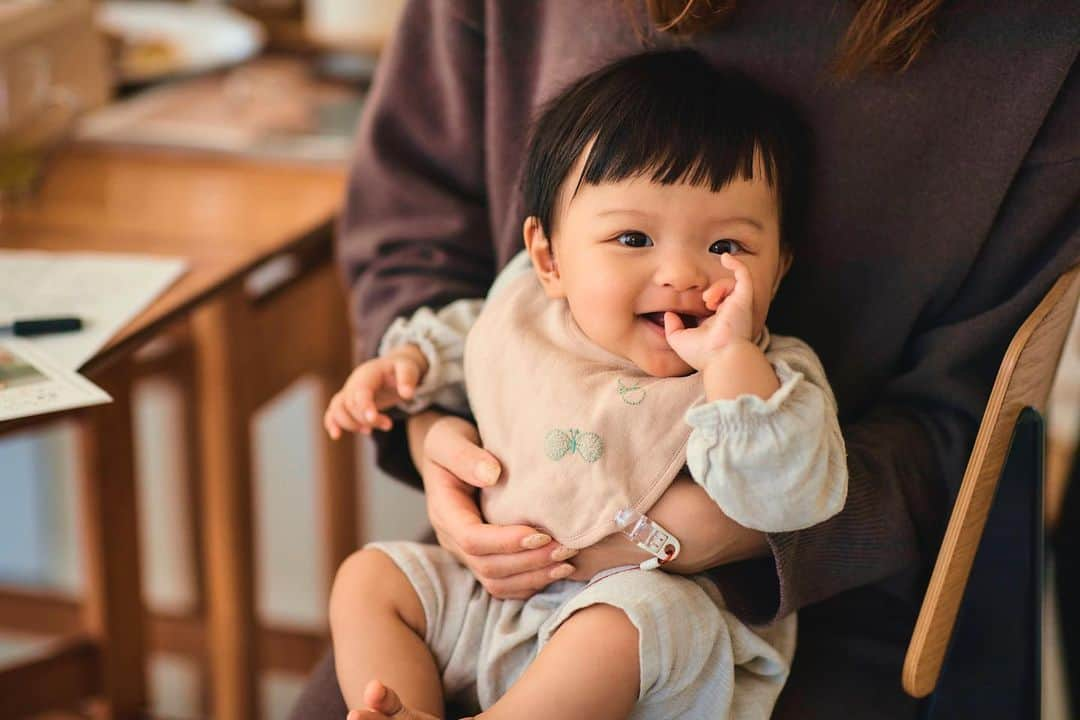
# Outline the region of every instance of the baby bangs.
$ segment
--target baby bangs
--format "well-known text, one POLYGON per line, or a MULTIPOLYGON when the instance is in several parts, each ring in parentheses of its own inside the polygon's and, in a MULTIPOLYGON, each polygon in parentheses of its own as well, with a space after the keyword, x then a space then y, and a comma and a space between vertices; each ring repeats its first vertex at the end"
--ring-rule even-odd
POLYGON ((600 184, 644 175, 661 184, 687 183, 709 187, 714 193, 736 178, 750 180, 760 173, 775 190, 779 201, 782 243, 791 246, 790 229, 801 226, 799 215, 805 202, 809 141, 792 107, 737 70, 713 67, 695 50, 648 52, 625 58, 580 78, 543 107, 534 124, 527 153, 522 183, 526 215, 537 216, 546 235, 551 236, 559 190, 584 150, 590 149, 581 175, 566 186, 571 198, 582 183, 600 184))

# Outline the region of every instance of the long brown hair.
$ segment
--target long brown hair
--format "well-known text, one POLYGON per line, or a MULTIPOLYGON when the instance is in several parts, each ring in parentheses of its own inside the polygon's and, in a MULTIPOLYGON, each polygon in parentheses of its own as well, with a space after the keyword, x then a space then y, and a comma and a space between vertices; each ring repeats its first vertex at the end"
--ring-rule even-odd
MULTIPOLYGON (((935 18, 944 0, 853 0, 858 8, 839 45, 831 69, 838 78, 850 78, 866 70, 899 73, 908 68, 932 38, 935 18)), ((715 27, 727 19, 735 9, 738 0, 644 0, 645 6, 654 30, 685 38, 693 36, 715 27)), ((642 0, 624 0, 625 8, 633 17, 642 0)))

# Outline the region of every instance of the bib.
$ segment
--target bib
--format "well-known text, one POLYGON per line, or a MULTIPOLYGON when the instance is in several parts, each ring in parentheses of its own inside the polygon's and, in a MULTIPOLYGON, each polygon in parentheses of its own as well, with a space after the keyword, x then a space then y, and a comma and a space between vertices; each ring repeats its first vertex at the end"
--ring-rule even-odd
POLYGON ((686 462, 686 448, 691 429, 682 417, 690 407, 704 400, 704 386, 697 372, 685 377, 659 378, 648 375, 629 361, 604 350, 586 337, 572 317, 565 300, 550 300, 531 270, 512 280, 488 302, 467 336, 464 357, 466 389, 483 443, 501 462, 503 470, 498 484, 481 492, 481 507, 487 521, 496 524, 523 524, 538 528, 570 548, 584 548, 617 531, 615 513, 628 507, 645 513, 669 486, 686 462))

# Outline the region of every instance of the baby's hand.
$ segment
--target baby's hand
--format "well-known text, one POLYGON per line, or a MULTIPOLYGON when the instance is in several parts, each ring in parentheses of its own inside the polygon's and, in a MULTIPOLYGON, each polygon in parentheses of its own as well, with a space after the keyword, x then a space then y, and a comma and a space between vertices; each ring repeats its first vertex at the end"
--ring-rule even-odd
POLYGON ((686 328, 678 314, 671 312, 665 313, 664 320, 666 337, 673 350, 690 366, 700 371, 704 369, 713 354, 730 343, 741 340, 753 341, 753 290, 751 276, 743 263, 731 254, 723 254, 720 259, 724 266, 734 273, 734 284, 729 280, 718 281, 705 290, 702 297, 708 310, 715 310, 715 314, 705 320, 696 328, 686 328))
POLYGON ((336 440, 341 436, 342 430, 370 434, 373 428, 386 431, 392 427, 392 420, 380 411, 412 398, 418 384, 428 368, 427 360, 416 345, 406 345, 395 349, 388 355, 370 360, 356 367, 344 384, 343 388, 333 396, 324 415, 324 426, 330 437, 336 440))

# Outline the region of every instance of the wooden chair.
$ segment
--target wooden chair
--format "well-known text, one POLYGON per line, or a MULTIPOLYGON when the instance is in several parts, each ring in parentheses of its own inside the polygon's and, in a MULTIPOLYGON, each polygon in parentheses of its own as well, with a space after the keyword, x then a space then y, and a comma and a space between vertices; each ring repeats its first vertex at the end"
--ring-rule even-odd
POLYGON ((1060 278, 1015 334, 1002 361, 969 460, 910 643, 902 673, 903 688, 913 697, 924 698, 934 693, 924 708, 926 715, 937 717, 988 717, 984 714, 970 714, 972 706, 991 707, 993 717, 1039 717, 1043 548, 1042 486, 1044 429, 1041 417, 1080 292, 1080 266, 1074 267, 1060 278), (995 548, 976 557, 976 550, 991 545, 995 548), (995 602, 978 602, 992 593, 995 602))

